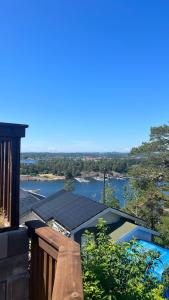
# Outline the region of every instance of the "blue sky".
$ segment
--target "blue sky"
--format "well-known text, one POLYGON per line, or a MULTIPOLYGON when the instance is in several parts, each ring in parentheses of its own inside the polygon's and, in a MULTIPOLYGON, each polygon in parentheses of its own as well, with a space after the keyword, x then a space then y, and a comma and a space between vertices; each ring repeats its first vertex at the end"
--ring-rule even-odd
POLYGON ((22 151, 127 151, 133 146, 140 144, 143 140, 147 140, 150 126, 156 126, 169 122, 169 1, 144 0, 140 1, 133 0, 84 0, 64 0, 60 1, 54 0, 43 1, 35 0, 1 0, 0 5, 0 122, 12 122, 29 124, 26 137, 22 142, 22 151))

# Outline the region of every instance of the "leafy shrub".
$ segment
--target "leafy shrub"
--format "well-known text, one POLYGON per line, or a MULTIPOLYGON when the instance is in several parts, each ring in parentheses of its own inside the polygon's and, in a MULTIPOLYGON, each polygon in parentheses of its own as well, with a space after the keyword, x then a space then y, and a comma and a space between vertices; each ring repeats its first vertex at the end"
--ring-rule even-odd
POLYGON ((92 233, 86 232, 85 237, 85 243, 82 249, 82 258, 83 268, 84 286, 85 300, 162 300, 164 292, 164 285, 158 281, 151 271, 154 266, 155 266, 160 255, 154 251, 142 251, 142 247, 134 240, 129 243, 128 242, 116 243, 110 240, 106 232, 105 222, 101 219, 97 226, 98 230, 99 230, 95 240, 92 233))

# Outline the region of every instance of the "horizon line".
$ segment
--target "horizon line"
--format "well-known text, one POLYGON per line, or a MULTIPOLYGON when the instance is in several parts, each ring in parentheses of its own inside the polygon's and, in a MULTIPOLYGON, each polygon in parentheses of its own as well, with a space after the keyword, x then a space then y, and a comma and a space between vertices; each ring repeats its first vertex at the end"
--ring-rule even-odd
POLYGON ((22 154, 27 153, 42 153, 57 154, 80 154, 78 153, 85 154, 101 154, 116 153, 122 153, 125 154, 123 153, 127 154, 131 152, 129 151, 69 151, 71 152, 67 151, 54 152, 48 151, 21 151, 22 154))

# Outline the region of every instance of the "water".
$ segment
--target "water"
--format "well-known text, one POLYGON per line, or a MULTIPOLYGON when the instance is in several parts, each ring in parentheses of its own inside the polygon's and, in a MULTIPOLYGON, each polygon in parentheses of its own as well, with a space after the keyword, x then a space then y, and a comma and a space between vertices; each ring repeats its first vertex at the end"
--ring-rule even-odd
MULTIPOLYGON (((45 196, 49 196, 62 189, 63 189, 64 185, 64 181, 63 180, 59 180, 57 181, 25 181, 21 182, 21 187, 28 190, 39 190, 38 192, 43 195, 45 196)), ((94 180, 92 180, 88 183, 80 183, 75 180, 74 191, 74 193, 77 193, 83 195, 92 199, 96 201, 100 201, 102 197, 103 187, 103 182, 94 180)), ((108 183, 113 189, 114 187, 116 197, 119 201, 121 207, 125 206, 124 191, 125 187, 128 183, 128 179, 119 180, 115 179, 110 179, 108 183)))
POLYGON ((19 162, 22 164, 28 164, 26 165, 35 164, 37 163, 37 160, 31 159, 24 159, 19 162))
MULTIPOLYGON (((162 281, 163 273, 166 270, 164 269, 168 269, 169 265, 169 250, 161 247, 157 245, 150 242, 149 242, 142 240, 138 240, 138 242, 147 252, 147 250, 151 250, 159 252, 160 256, 159 261, 157 258, 156 263, 156 265, 151 270, 152 272, 158 280, 162 281)), ((167 299, 169 299, 169 289, 167 289, 164 294, 164 298, 167 299)))
POLYGON ((162 275, 165 269, 165 268, 169 267, 169 250, 161 247, 157 245, 150 242, 149 242, 142 240, 138 240, 138 242, 146 251, 148 250, 152 250, 156 251, 160 253, 160 257, 159 260, 156 260, 156 264, 152 270, 152 271, 156 277, 160 280, 162 280, 162 275))

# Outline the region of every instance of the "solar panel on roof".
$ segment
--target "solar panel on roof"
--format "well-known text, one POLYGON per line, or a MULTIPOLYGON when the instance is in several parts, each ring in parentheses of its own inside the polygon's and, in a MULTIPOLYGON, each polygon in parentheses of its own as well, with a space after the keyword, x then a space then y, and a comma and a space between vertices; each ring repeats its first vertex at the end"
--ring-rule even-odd
POLYGON ((46 223, 49 219, 53 219, 68 229, 72 230, 104 210, 108 207, 103 204, 94 201, 86 197, 62 190, 58 192, 44 200, 33 209, 46 223))

